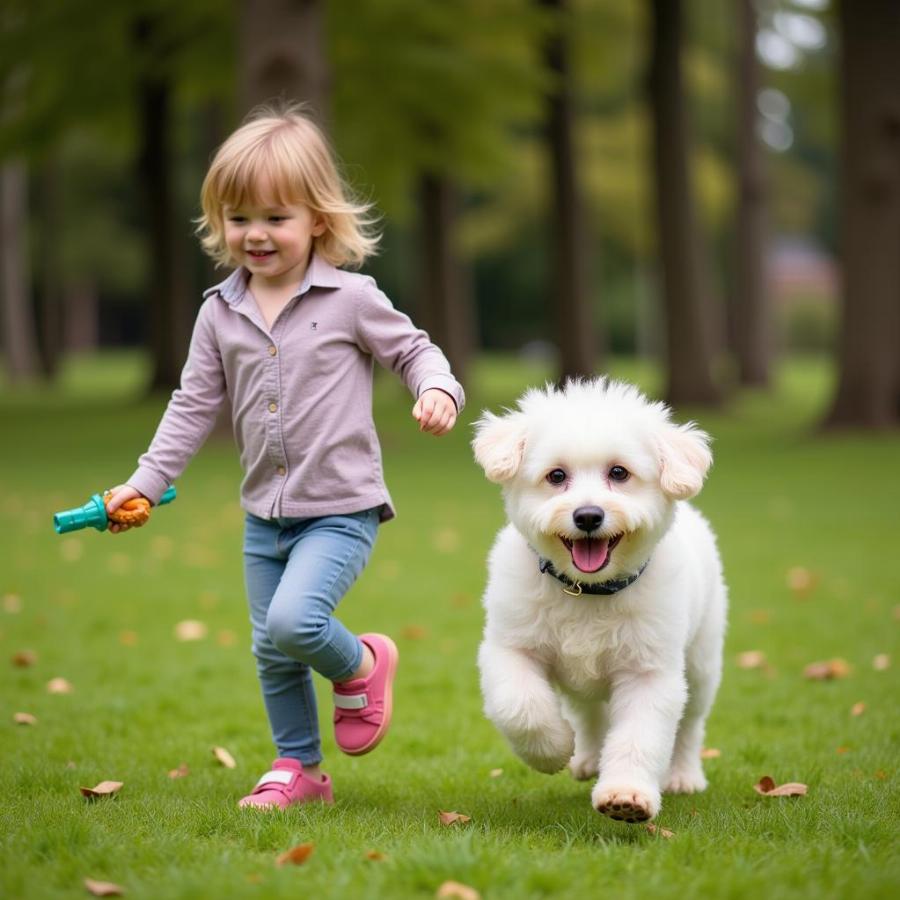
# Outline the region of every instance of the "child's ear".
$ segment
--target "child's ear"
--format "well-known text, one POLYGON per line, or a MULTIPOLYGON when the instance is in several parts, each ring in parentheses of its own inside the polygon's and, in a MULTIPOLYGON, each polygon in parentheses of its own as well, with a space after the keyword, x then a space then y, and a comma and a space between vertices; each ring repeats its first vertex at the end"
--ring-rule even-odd
POLYGON ((672 425, 667 426, 659 441, 660 483, 663 490, 670 498, 683 500, 691 498, 699 492, 712 461, 712 456, 709 448, 710 436, 690 423, 678 426, 672 425))
POLYGON ((521 463, 525 447, 525 436, 524 417, 514 412, 500 418, 486 411, 475 424, 476 434, 472 444, 476 460, 483 469, 487 478, 496 483, 503 483, 514 477, 521 463))
POLYGON ((323 215, 316 213, 315 216, 311 233, 315 237, 321 236, 327 229, 327 221, 323 215))

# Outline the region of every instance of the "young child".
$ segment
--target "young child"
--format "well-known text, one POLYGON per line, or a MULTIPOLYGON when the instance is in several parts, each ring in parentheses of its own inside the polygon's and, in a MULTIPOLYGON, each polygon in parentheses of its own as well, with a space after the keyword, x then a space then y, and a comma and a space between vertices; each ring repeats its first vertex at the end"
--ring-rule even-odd
MULTIPOLYGON (((417 399, 412 411, 421 431, 440 436, 452 429, 465 398, 442 352, 385 298, 372 279, 337 267, 362 263, 376 248, 368 206, 350 200, 323 134, 298 108, 260 110, 220 147, 202 186, 200 232, 205 250, 218 262, 235 268, 226 280, 204 292, 179 390, 174 392, 150 446, 126 484, 115 487, 106 507, 112 512, 129 499, 143 495, 155 504, 205 441, 223 404, 229 404, 243 471, 241 502, 246 514, 244 545, 245 575, 258 675, 278 757, 240 806, 282 807, 313 800, 332 802, 331 779, 320 771, 321 754, 312 671, 333 682, 335 739, 341 750, 354 756, 369 752, 382 740, 391 720, 392 684, 399 654, 390 637, 376 633, 353 635, 334 615, 336 606, 368 562, 379 524, 395 515, 382 475, 381 454, 372 417, 373 360, 397 373, 417 399)), ((110 525, 111 532, 127 531, 128 525, 110 525)))

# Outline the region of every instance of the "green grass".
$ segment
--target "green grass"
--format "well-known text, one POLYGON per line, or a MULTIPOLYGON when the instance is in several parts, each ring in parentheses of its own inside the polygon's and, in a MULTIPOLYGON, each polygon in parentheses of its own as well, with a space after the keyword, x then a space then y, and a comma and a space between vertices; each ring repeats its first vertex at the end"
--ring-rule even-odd
MULTIPOLYGON (((396 636, 402 657, 392 734, 374 755, 354 760, 336 752, 327 719, 328 697, 321 693, 326 765, 336 784, 337 805, 264 816, 237 811, 235 804, 273 757, 252 663, 242 586, 237 464, 227 438, 210 442, 179 483, 180 497, 144 530, 115 538, 91 531, 58 538, 50 515, 125 477, 150 437, 165 399, 133 400, 144 369, 135 357, 84 360, 68 368, 60 388, 0 393, 0 596, 0 848, 0 897, 11 898, 83 897, 85 877, 118 882, 131 898, 428 898, 448 878, 474 886, 486 898, 597 897, 636 898, 846 898, 897 895, 897 669, 874 670, 873 656, 889 652, 896 666, 900 568, 898 564, 899 436, 822 436, 813 429, 829 391, 825 368, 810 362, 786 370, 775 397, 742 396, 727 413, 694 415, 715 437, 716 464, 699 502, 718 530, 732 600, 724 682, 709 725, 708 743, 722 754, 706 764, 711 786, 702 796, 666 798, 659 823, 676 834, 670 841, 596 815, 589 805, 589 785, 534 773, 517 761, 481 713, 475 663, 486 552, 502 517, 500 497, 470 459, 470 423, 484 405, 497 409, 547 373, 498 359, 478 366, 462 424, 444 440, 421 437, 409 421, 409 400, 394 380, 380 379, 375 410, 399 518, 382 529, 371 565, 339 611, 350 628, 386 630, 396 636), (806 798, 760 798, 751 787, 763 775, 810 785, 806 798), (812 683, 801 675, 807 662, 841 656, 853 667, 845 679, 812 683), (77 791, 106 778, 125 782, 117 798, 89 804, 77 791), (276 854, 307 840, 317 847, 304 867, 275 867, 276 854), (207 639, 179 644, 172 630, 184 618, 206 622, 207 639), (788 588, 788 572, 797 566, 810 571, 816 586, 803 597, 788 588), (764 650, 770 665, 766 671, 739 669, 734 658, 744 650, 764 650), (468 826, 442 827, 438 810, 456 810, 472 817, 468 826), (209 751, 218 744, 233 752, 237 769, 220 768, 209 751), (44 685, 58 675, 73 683, 71 695, 50 695, 44 685), (35 666, 16 668, 9 660, 24 648, 38 654, 35 666), (12 725, 18 710, 38 717, 34 727, 12 725), (191 775, 172 781, 166 773, 185 762, 191 775), (857 700, 867 704, 863 716, 849 714, 857 700)), ((629 364, 615 370, 655 389, 654 373, 629 364)))

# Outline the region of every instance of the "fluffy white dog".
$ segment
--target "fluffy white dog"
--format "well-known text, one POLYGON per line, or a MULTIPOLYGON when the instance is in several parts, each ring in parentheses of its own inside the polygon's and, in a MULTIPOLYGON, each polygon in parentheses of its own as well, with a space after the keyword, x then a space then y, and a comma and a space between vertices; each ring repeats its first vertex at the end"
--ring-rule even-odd
POLYGON ((490 480, 502 485, 509 523, 499 533, 489 558, 489 577, 483 601, 487 619, 479 660, 485 711, 521 759, 540 772, 553 773, 567 766, 578 780, 599 776, 590 796, 595 809, 613 818, 631 822, 649 820, 659 812, 662 791, 691 793, 707 787, 700 756, 706 720, 720 680, 727 597, 715 540, 707 521, 685 501, 699 492, 711 462, 709 436, 692 425, 674 425, 665 404, 648 401, 633 385, 599 379, 526 392, 515 409, 500 417, 486 412, 476 425, 474 455, 490 480))

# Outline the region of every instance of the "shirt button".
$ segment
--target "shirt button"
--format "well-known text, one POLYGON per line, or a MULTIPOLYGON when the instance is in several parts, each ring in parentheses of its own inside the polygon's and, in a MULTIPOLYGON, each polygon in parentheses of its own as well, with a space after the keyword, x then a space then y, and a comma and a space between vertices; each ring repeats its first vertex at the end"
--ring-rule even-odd
POLYGON ((283 476, 286 474, 286 470, 284 466, 278 466, 277 471, 278 475, 283 476))
POLYGON ((277 348, 273 345, 268 346, 268 351, 269 355, 273 357, 277 355, 277 348))
POLYGON ((271 402, 268 406, 269 411, 273 413, 277 411, 277 405, 275 402, 271 402))

